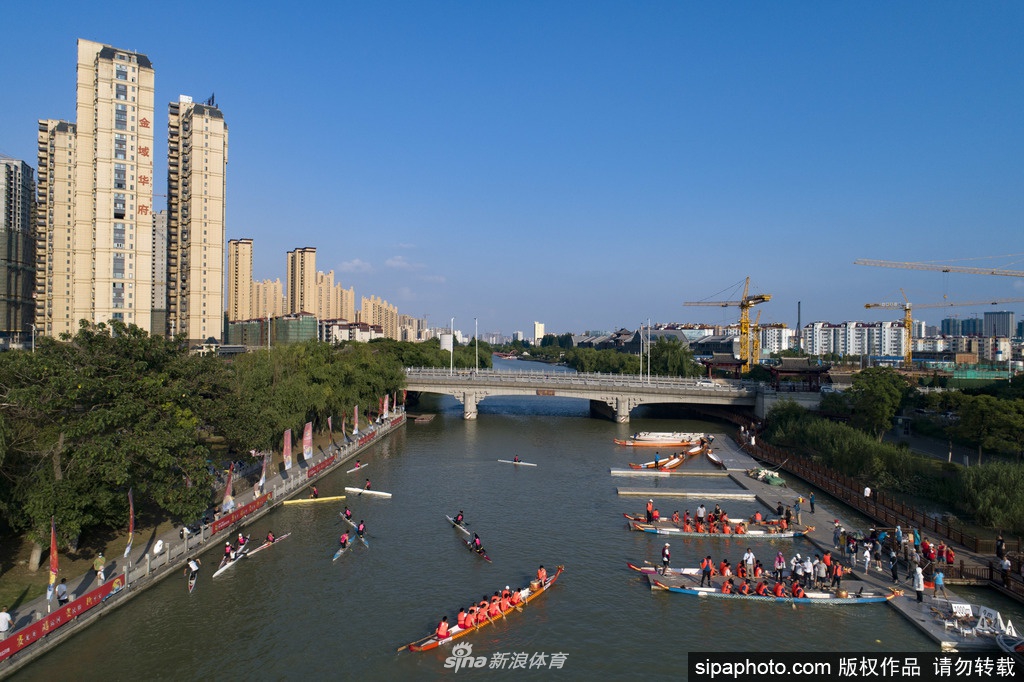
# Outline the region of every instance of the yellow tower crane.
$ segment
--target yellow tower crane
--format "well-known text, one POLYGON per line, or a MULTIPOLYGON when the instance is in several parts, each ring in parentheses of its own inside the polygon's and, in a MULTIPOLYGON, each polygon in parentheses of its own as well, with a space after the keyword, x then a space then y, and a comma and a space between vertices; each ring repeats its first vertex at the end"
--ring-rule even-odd
MULTIPOLYGON (((869 303, 865 304, 865 308, 876 308, 899 309, 904 311, 904 367, 908 369, 912 368, 912 305, 902 288, 900 290, 905 302, 891 302, 869 303)), ((939 308, 959 306, 971 306, 994 305, 1024 301, 1024 298, 1004 298, 984 301, 972 301, 962 302, 948 301, 936 303, 918 304, 916 308, 939 308)))
POLYGON ((682 305, 691 306, 740 307, 740 349, 741 371, 745 372, 749 371, 752 356, 751 349, 751 337, 750 308, 756 305, 770 301, 771 294, 762 294, 748 295, 750 278, 746 277, 741 300, 736 300, 716 302, 712 301, 686 302, 682 305))

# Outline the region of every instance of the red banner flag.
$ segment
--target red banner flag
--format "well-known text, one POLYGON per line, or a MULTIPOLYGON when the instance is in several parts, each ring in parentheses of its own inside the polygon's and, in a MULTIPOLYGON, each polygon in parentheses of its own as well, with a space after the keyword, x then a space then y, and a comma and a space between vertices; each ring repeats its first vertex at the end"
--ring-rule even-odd
POLYGON ((284 439, 284 446, 283 457, 286 471, 292 469, 292 445, 291 438, 292 434, 291 429, 285 430, 284 439))
POLYGON ((134 532, 134 516, 133 495, 131 487, 128 493, 129 509, 129 536, 125 551, 124 552, 124 558, 127 558, 131 552, 134 532))
POLYGON ((312 442, 313 438, 312 433, 312 422, 307 422, 304 427, 303 442, 303 458, 307 461, 312 458, 313 450, 312 442))
POLYGON ((328 418, 328 422, 329 432, 332 442, 333 440, 333 433, 332 418, 330 415, 328 418))
POLYGON ((225 493, 221 508, 222 512, 225 513, 234 508, 234 502, 232 492, 233 464, 235 463, 232 462, 229 467, 227 480, 225 488, 225 493))
POLYGON ((51 600, 54 592, 58 569, 58 563, 57 544, 55 528, 55 519, 51 516, 51 533, 50 554, 49 569, 50 573, 49 580, 49 584, 47 590, 47 601, 51 600))
POLYGON ((354 409, 354 422, 353 435, 359 432, 358 425, 359 408, 357 404, 354 409))

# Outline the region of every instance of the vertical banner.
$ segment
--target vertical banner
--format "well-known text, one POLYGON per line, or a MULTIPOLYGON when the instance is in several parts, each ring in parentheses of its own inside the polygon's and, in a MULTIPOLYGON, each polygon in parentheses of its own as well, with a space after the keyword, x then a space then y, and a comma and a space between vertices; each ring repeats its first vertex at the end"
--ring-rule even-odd
POLYGON ((129 538, 124 553, 124 558, 128 558, 132 548, 133 537, 134 533, 134 510, 132 489, 130 488, 128 493, 129 511, 129 538))
POLYGON ((386 394, 384 399, 383 408, 383 415, 386 420, 389 416, 389 406, 390 394, 386 394))
POLYGON ((359 432, 358 420, 359 412, 359 408, 357 404, 354 409, 354 419, 353 436, 359 432))
POLYGON ((292 434, 291 429, 285 430, 284 439, 284 444, 283 457, 286 471, 292 469, 292 434))
POLYGON ((333 442, 333 431, 332 418, 330 415, 328 418, 329 435, 332 442, 333 442))
POLYGON ((233 478, 233 467, 234 463, 233 461, 229 467, 227 480, 225 488, 225 493, 221 508, 222 513, 226 513, 230 511, 234 508, 234 501, 232 492, 233 478))
POLYGON ((312 439, 313 439, 312 432, 312 422, 307 422, 304 427, 303 442, 303 459, 306 461, 311 460, 313 452, 312 439))
POLYGON ((407 389, 403 389, 402 391, 403 397, 402 404, 405 405, 407 400, 407 389))
MULTIPOLYGON (((266 481, 266 474, 269 458, 271 453, 265 452, 263 455, 263 462, 261 476, 257 485, 257 496, 262 494, 266 481)), ((256 454, 254 449, 253 453, 254 457, 256 454)))
POLYGON ((58 571, 58 562, 57 545, 55 529, 55 518, 51 515, 51 539, 50 548, 49 571, 50 571, 49 582, 47 589, 47 601, 52 600, 55 588, 56 579, 58 571))

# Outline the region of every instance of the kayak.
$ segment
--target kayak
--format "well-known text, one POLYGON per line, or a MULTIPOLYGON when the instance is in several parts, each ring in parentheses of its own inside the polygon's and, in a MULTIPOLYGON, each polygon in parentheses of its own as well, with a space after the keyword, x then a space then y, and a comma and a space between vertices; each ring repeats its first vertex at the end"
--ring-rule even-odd
MULTIPOLYGON (((469 628, 460 628, 456 626, 449 629, 449 636, 440 640, 433 634, 402 647, 398 651, 408 648, 411 651, 427 651, 469 634, 495 621, 495 619, 489 618, 469 628)), ((525 595, 520 605, 513 606, 503 611, 501 615, 506 616, 516 611, 520 611, 523 604, 527 604, 539 596, 554 584, 564 570, 564 566, 559 565, 554 575, 550 576, 542 583, 538 580, 533 581, 528 588, 524 588, 520 592, 525 595)))
POLYGON ((345 487, 346 492, 358 494, 356 496, 363 495, 377 496, 387 498, 391 498, 393 494, 375 490, 369 490, 361 488, 349 487, 345 487))
POLYGON ((517 465, 527 466, 531 466, 535 467, 538 466, 537 464, 520 461, 516 461, 510 460, 499 459, 498 462, 503 463, 507 463, 517 465))
POLYGON ((446 517, 453 526, 467 535, 469 536, 470 532, 466 527, 460 523, 458 523, 451 517, 446 515, 446 517))
POLYGON ((187 588, 189 593, 191 594, 195 587, 197 580, 198 570, 189 572, 187 582, 187 588))
POLYGON ((333 555, 332 561, 338 560, 352 545, 352 541, 350 540, 347 546, 343 548, 339 548, 333 555))
POLYGON ((368 465, 368 463, 366 464, 361 464, 358 466, 354 468, 347 471, 345 472, 347 473, 351 473, 365 469, 368 465))
POLYGON ((476 553, 478 555, 489 563, 493 562, 485 552, 474 549, 472 542, 470 540, 462 539, 463 544, 472 552, 476 553))
POLYGON ((215 571, 212 577, 215 578, 230 568, 247 555, 249 546, 248 540, 250 536, 246 536, 246 543, 241 549, 236 551, 235 558, 234 560, 230 560, 225 562, 223 561, 217 571, 215 571))
POLYGON ((251 551, 246 554, 249 556, 251 556, 264 549, 288 537, 291 533, 290 532, 275 538, 274 542, 265 542, 251 551))
POLYGON ((285 500, 282 504, 288 505, 292 504, 315 503, 334 501, 345 499, 345 495, 341 495, 337 496, 333 496, 313 498, 308 498, 285 500))

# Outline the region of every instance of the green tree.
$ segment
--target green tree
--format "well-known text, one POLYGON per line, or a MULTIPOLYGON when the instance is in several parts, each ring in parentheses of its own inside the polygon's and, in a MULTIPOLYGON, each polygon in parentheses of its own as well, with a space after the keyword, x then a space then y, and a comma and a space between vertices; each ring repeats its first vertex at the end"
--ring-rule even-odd
POLYGON ((893 425, 893 420, 910 388, 906 380, 892 368, 872 367, 853 375, 851 388, 847 391, 852 409, 852 421, 853 425, 873 434, 880 443, 884 434, 893 425))
POLYGON ((950 427, 950 431, 954 436, 963 438, 977 445, 978 451, 978 465, 982 463, 982 452, 984 448, 996 449, 1004 439, 1001 434, 999 424, 1007 422, 1003 418, 1003 401, 988 395, 978 395, 976 396, 964 396, 959 407, 959 418, 956 424, 950 427))

